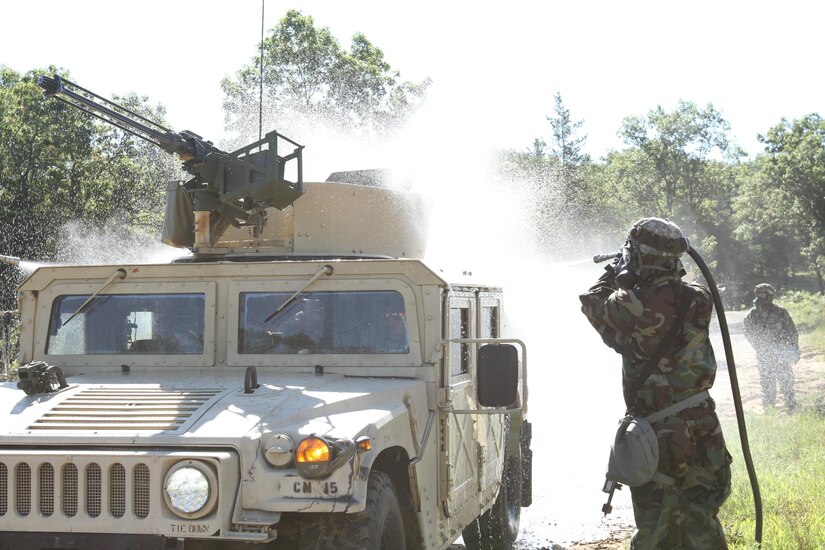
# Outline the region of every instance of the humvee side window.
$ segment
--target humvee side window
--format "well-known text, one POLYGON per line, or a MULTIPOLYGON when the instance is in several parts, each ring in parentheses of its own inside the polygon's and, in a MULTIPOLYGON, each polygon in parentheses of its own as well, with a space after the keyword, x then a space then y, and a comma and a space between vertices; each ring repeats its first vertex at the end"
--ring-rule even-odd
POLYGON ((485 306, 481 308, 481 338, 498 338, 498 307, 494 306, 485 306))
POLYGON ((96 296, 75 318, 69 319, 89 296, 85 295, 61 295, 53 302, 46 353, 52 355, 168 354, 202 354, 204 349, 204 314, 205 300, 203 294, 118 294, 96 296))
POLYGON ((264 321, 292 296, 293 292, 240 292, 238 354, 388 354, 409 353, 408 333, 404 300, 398 291, 303 292, 269 320, 264 321))
MULTIPOLYGON (((465 343, 454 343, 450 342, 450 363, 451 375, 454 376, 469 372, 469 345, 465 343)), ((465 307, 451 308, 450 313, 450 338, 469 338, 469 308, 465 307)))

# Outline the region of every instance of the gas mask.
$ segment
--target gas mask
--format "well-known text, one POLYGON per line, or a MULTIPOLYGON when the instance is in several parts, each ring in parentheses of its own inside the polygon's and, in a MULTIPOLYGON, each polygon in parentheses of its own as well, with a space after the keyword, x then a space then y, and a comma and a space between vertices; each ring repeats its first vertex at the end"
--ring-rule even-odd
POLYGON ((618 287, 627 290, 633 288, 640 278, 640 271, 641 260, 638 248, 629 238, 621 248, 617 259, 614 268, 616 275, 616 283, 618 287))
POLYGON ((644 286, 659 278, 671 275, 679 279, 686 274, 685 270, 678 258, 651 254, 643 254, 642 249, 638 242, 632 239, 628 239, 617 254, 617 258, 613 266, 616 276, 615 280, 618 287, 627 291, 637 286, 644 286))
POLYGON ((768 293, 758 293, 753 301, 754 306, 758 308, 764 307, 772 303, 773 299, 768 293))

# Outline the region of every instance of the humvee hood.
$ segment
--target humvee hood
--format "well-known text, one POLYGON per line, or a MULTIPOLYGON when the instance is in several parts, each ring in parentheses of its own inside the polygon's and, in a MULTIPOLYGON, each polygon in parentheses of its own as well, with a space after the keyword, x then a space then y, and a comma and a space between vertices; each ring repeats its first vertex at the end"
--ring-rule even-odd
POLYGON ((116 443, 122 439, 137 445, 143 437, 155 444, 166 437, 195 444, 226 443, 234 439, 256 439, 261 433, 289 431, 296 434, 315 434, 333 437, 351 437, 368 425, 376 425, 399 414, 390 407, 398 408, 405 395, 425 391, 423 381, 407 379, 352 377, 329 375, 268 373, 259 371, 260 387, 247 395, 244 390, 242 373, 202 373, 173 381, 158 383, 148 374, 124 377, 88 376, 79 384, 69 379, 69 387, 54 393, 28 396, 11 384, 0 386, 0 414, 7 419, 0 428, 0 434, 7 443, 28 443, 60 437, 60 443, 75 442, 116 443))

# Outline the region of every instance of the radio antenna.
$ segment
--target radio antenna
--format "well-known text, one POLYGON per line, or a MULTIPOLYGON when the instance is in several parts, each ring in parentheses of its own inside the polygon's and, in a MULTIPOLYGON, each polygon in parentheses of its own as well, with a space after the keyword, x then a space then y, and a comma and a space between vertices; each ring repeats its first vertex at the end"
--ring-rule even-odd
POLYGON ((263 88, 264 53, 264 8, 265 0, 261 0, 261 32, 260 55, 259 93, 259 140, 262 140, 262 134, 263 88))

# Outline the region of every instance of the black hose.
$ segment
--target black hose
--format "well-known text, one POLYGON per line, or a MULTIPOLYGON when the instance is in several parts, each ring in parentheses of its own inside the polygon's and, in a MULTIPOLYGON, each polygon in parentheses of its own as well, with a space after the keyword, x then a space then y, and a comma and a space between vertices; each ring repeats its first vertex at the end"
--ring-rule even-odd
POLYGON ((698 253, 690 247, 687 252, 698 266, 704 277, 712 294, 723 341, 731 386, 742 450, 748 473, 753 493, 755 510, 755 540, 761 547, 763 517, 761 496, 755 470, 750 451, 738 381, 730 337, 723 306, 717 287, 707 266, 698 253))

